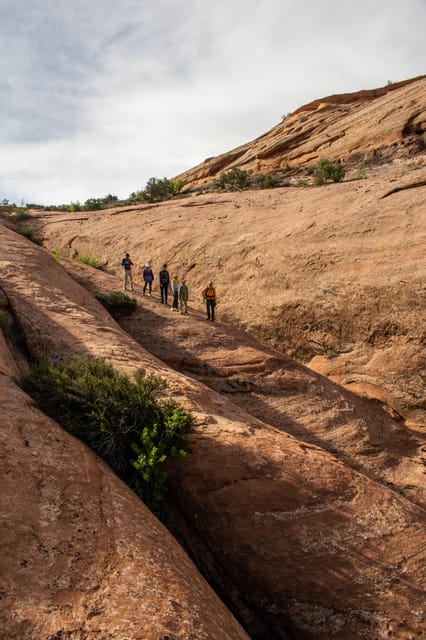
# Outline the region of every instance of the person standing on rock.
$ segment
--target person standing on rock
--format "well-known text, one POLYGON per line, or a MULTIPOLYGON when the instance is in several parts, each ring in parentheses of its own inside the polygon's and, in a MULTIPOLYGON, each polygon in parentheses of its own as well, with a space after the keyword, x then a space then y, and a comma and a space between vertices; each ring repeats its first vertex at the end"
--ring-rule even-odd
POLYGON ((142 295, 145 295, 145 293, 148 286, 149 297, 150 296, 152 295, 152 283, 154 279, 154 275, 151 267, 149 263, 146 263, 142 273, 142 278, 144 282, 144 285, 142 295))
POLYGON ((159 273, 159 278, 161 298, 161 303, 166 304, 167 306, 168 296, 168 290, 170 281, 170 277, 167 268, 167 264, 163 264, 163 266, 159 273))
POLYGON ((130 258, 129 253, 126 253, 121 262, 121 266, 123 267, 124 281, 124 290, 127 290, 127 285, 130 284, 130 290, 133 291, 132 273, 132 269, 133 263, 130 258))
POLYGON ((212 281, 209 281, 208 285, 203 289, 202 294, 203 299, 206 304, 207 316, 207 320, 214 321, 215 317, 215 309, 217 300, 216 299, 216 290, 214 286, 212 281))
POLYGON ((179 280, 177 275, 174 275, 171 281, 171 289, 173 296, 173 301, 171 309, 174 311, 178 311, 178 306, 179 284, 179 280))
POLYGON ((179 288, 179 292, 178 294, 180 306, 180 313, 186 315, 188 314, 188 306, 189 292, 187 284, 186 286, 186 281, 184 278, 179 288))

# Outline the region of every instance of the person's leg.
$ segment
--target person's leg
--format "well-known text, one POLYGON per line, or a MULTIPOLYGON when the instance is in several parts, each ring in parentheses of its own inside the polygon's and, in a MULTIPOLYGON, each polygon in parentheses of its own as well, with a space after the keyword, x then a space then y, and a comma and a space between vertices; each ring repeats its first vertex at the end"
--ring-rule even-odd
POLYGON ((211 303, 211 320, 214 321, 215 317, 215 301, 212 300, 211 303))
POLYGON ((133 287, 132 274, 131 270, 128 270, 128 279, 130 284, 130 288, 132 292, 133 291, 133 287))
POLYGON ((207 316, 207 320, 210 320, 210 310, 211 302, 208 298, 206 301, 207 316))
POLYGON ((165 289, 163 284, 160 284, 160 285, 161 303, 165 304, 165 289))
POLYGON ((145 295, 146 290, 147 286, 147 282, 145 280, 143 290, 143 295, 145 295))

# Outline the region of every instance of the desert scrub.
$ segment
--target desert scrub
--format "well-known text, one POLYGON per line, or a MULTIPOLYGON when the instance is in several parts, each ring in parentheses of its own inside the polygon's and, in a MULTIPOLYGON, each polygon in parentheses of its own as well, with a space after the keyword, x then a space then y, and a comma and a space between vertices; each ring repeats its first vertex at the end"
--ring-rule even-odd
POLYGON ((12 217, 13 221, 16 223, 18 223, 29 219, 31 216, 25 207, 17 207, 12 217))
POLYGON ((345 174, 345 169, 341 163, 337 162, 333 162, 329 160, 324 159, 320 159, 316 164, 311 170, 314 177, 314 181, 316 185, 322 185, 328 181, 337 182, 341 181, 345 174))
POLYGON ((94 256, 76 253, 73 257, 76 260, 82 263, 97 269, 101 269, 102 265, 94 256))
POLYGON ((269 174, 261 174, 256 177, 254 181, 254 186, 261 189, 266 189, 273 188, 279 186, 279 181, 275 175, 269 174))
POLYGON ((367 179, 367 174, 366 167, 364 162, 361 162, 357 165, 356 170, 356 179, 359 180, 367 179))
POLYGON ((213 190, 222 192, 229 191, 240 191, 249 187, 250 181, 248 172, 244 171, 237 167, 235 167, 230 170, 221 174, 213 183, 213 190))
POLYGON ((97 300, 101 303, 114 318, 114 319, 118 320, 123 316, 131 315, 137 309, 137 302, 135 298, 132 298, 120 291, 113 291, 108 293, 103 293, 96 295, 97 300))
POLYGON ((20 234, 29 239, 33 241, 34 241, 33 231, 33 227, 30 225, 19 225, 17 229, 20 234))
POLYGON ((143 376, 137 372, 132 380, 115 371, 111 365, 101 360, 78 359, 61 365, 44 364, 33 367, 23 382, 24 389, 34 398, 40 409, 55 420, 70 433, 84 442, 109 464, 113 471, 129 485, 153 511, 160 515, 166 493, 167 461, 171 458, 182 458, 186 456, 185 437, 192 425, 192 416, 183 410, 172 400, 165 397, 166 382, 155 375, 143 376))

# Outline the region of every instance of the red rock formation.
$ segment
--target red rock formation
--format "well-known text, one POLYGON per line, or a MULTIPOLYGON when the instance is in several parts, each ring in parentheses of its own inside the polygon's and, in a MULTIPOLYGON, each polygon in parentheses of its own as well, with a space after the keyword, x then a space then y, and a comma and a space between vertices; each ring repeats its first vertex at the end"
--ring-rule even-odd
POLYGON ((172 269, 187 277, 193 306, 203 312, 200 291, 210 277, 214 279, 219 295, 218 316, 248 331, 302 361, 309 362, 337 382, 385 403, 407 418, 426 424, 423 350, 426 315, 424 303, 426 204, 426 156, 424 152, 410 159, 397 159, 390 163, 368 168, 368 177, 357 181, 354 174, 342 183, 313 187, 294 187, 221 194, 207 194, 177 201, 136 207, 132 210, 77 214, 39 213, 34 220, 50 249, 60 249, 65 257, 75 251, 94 255, 118 276, 121 251, 129 250, 136 265, 136 281, 139 282, 138 270, 148 259, 157 270, 166 259, 172 269))
POLYGON ((406 156, 424 147, 423 135, 426 130, 425 100, 426 96, 426 75, 413 79, 389 85, 383 88, 327 97, 313 102, 298 109, 269 131, 254 140, 231 151, 207 160, 176 177, 183 180, 188 190, 207 188, 221 173, 237 167, 250 172, 254 176, 267 173, 272 173, 287 179, 297 170, 304 168, 322 158, 355 164, 361 162, 382 161, 406 156))
MULTIPOLYGON (((18 372, 0 333, 0 401, 2 408, 1 446, 0 545, 0 637, 9 640, 74 639, 78 640, 125 639, 153 640, 160 637, 223 640, 242 640, 248 637, 206 583, 174 539, 141 502, 88 448, 70 436, 35 408, 32 402, 10 379, 18 372)), ((34 317, 34 327, 43 317, 34 317)))
MULTIPOLYGON (((259 364, 261 349, 256 353, 253 343, 231 357, 232 339, 223 353, 235 375, 241 361, 245 378, 251 362, 256 375, 263 376, 266 388, 277 395, 279 386, 291 406, 292 421, 299 430, 299 439, 286 432, 285 419, 278 425, 268 424, 268 410, 263 421, 193 378, 172 370, 123 332, 87 292, 73 281, 45 251, 0 226, 2 248, 0 283, 23 329, 32 355, 44 358, 70 357, 76 354, 107 358, 115 367, 130 374, 136 370, 156 371, 167 378, 171 393, 195 413, 196 427, 190 441, 192 455, 186 464, 174 470, 172 487, 176 502, 190 527, 202 537, 213 561, 241 600, 260 613, 277 638, 309 638, 351 640, 361 637, 391 637, 402 640, 424 634, 425 512, 421 507, 388 486, 383 478, 372 479, 372 469, 356 471, 346 460, 302 439, 319 422, 323 433, 335 427, 334 438, 338 446, 340 430, 355 416, 372 432, 379 452, 390 444, 386 429, 410 447, 413 438, 387 416, 301 366, 272 352, 259 364), (277 374, 268 380, 268 368, 277 374)), ((44 490, 49 505, 59 490, 45 478, 58 467, 64 469, 56 504, 64 504, 64 494, 71 500, 62 508, 67 526, 74 521, 79 535, 66 543, 58 565, 63 575, 53 585, 53 594, 65 592, 64 608, 79 588, 83 591, 95 583, 81 576, 81 546, 85 549, 82 529, 92 526, 92 506, 86 517, 78 500, 99 478, 100 462, 92 472, 88 469, 81 444, 75 443, 75 465, 69 473, 61 466, 65 451, 62 438, 55 449, 56 428, 43 436, 34 427, 22 431, 30 446, 11 438, 11 450, 29 455, 34 442, 44 441, 53 450, 52 459, 35 457, 24 493, 34 492, 25 507, 35 514, 24 524, 22 511, 15 520, 27 538, 38 542, 40 517, 36 504, 44 490), (70 474, 80 488, 76 495, 69 481, 70 474)), ((221 357, 221 344, 228 341, 226 325, 207 326, 198 314, 181 319, 162 306, 151 316, 151 307, 157 303, 155 298, 142 301, 141 325, 156 317, 156 344, 172 351, 181 334, 188 353, 181 347, 178 366, 198 362, 202 375, 213 376, 209 367, 227 368, 221 357), (198 322, 211 334, 208 344, 189 340, 198 322)), ((112 546, 117 551, 122 579, 133 576, 134 558, 136 533, 133 498, 122 485, 108 476, 105 493, 119 511, 105 516, 109 532, 123 518, 128 537, 121 539, 122 523, 112 546)), ((201 626, 199 611, 191 609, 191 585, 174 577, 172 583, 196 624, 201 626)), ((120 286, 118 280, 87 268, 88 279, 107 289, 120 286)), ((58 511, 46 508, 48 521, 53 523, 48 549, 56 549, 58 511)), ((203 630, 204 635, 188 635, 184 612, 172 632, 189 637, 220 637, 203 630)), ((127 612, 134 609, 125 596, 128 581, 123 588, 116 583, 116 603, 127 612)), ((161 602, 148 607, 167 607, 162 620, 171 625, 174 619, 161 590, 153 593, 161 602)), ((11 404, 9 420, 15 425, 25 399, 18 391, 19 397, 11 404)), ((17 620, 22 615, 16 590, 6 612, 17 620)), ((101 576, 107 567, 109 580, 114 577, 115 564, 105 564, 105 548, 101 546, 101 576)), ((152 545, 146 556, 139 558, 145 580, 152 558, 152 545)), ((147 516, 147 529, 156 539, 160 526, 147 516)), ((181 561, 182 555, 174 550, 166 571, 172 576, 176 557, 181 561)), ((26 614, 37 620, 38 607, 27 600, 26 614)), ((60 622, 74 620, 74 604, 61 615, 60 622)), ((92 595, 90 625, 100 624, 92 595)), ((218 603, 221 614, 221 634, 230 619, 218 603)), ((95 499, 93 536, 99 531, 95 499)), ((46 625, 46 612, 51 613, 50 595, 41 621, 46 625)), ((23 565, 13 578, 22 586, 23 565)), ((9 546, 15 538, 16 527, 8 530, 9 546)), ((233 332, 234 350, 238 350, 238 335, 233 332)), ((89 554, 92 559, 96 548, 91 540, 89 554)), ((165 563, 171 556, 166 549, 162 557, 165 563)), ((33 559, 36 576, 41 566, 33 559)), ((47 595, 40 589, 43 604, 47 595)))

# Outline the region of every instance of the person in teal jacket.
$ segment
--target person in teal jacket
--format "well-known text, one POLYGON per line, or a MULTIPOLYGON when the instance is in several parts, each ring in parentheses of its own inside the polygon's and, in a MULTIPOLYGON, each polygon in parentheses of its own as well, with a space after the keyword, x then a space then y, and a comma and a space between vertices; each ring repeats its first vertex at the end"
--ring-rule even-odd
POLYGON ((179 279, 177 275, 174 275, 171 281, 171 290, 173 297, 173 301, 171 309, 174 311, 178 311, 178 305, 179 283, 179 279))

